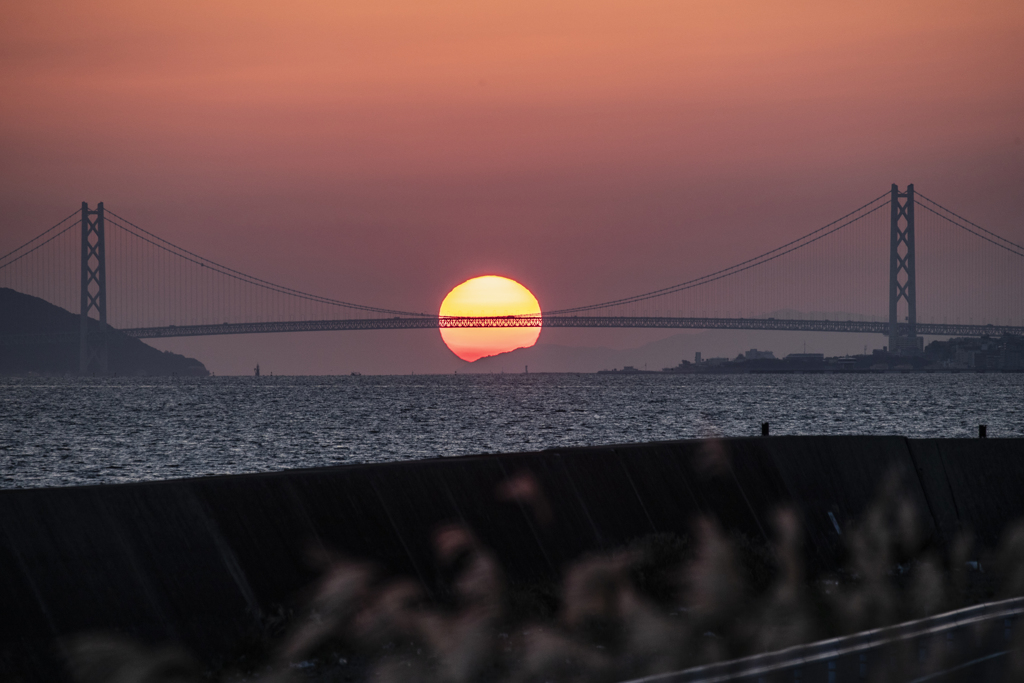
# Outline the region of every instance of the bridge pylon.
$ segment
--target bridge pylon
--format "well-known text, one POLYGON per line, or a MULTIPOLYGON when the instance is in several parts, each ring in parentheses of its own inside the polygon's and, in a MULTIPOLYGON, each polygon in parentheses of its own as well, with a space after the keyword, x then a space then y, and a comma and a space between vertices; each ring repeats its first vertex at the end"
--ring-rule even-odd
POLYGON ((893 183, 891 191, 891 215, 889 313, 889 353, 904 354, 923 351, 923 339, 917 335, 916 306, 916 275, 914 199, 914 184, 908 184, 906 192, 900 192, 897 185, 893 183), (904 320, 900 320, 900 300, 907 302, 904 320))
POLYGON ((79 374, 107 374, 108 362, 106 289, 105 270, 104 204, 100 202, 95 210, 90 210, 87 203, 83 201, 81 212, 81 241, 80 354, 79 374), (90 323, 90 314, 95 309, 99 321, 90 323))

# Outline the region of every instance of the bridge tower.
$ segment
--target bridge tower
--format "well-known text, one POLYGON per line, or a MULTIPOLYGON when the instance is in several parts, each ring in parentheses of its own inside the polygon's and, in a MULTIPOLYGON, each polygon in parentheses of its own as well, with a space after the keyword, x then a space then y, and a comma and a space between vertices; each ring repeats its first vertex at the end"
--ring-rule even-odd
POLYGON ((95 210, 90 210, 87 203, 83 201, 81 217, 81 266, 80 355, 79 372, 84 375, 90 373, 106 375, 108 359, 107 336, 107 316, 105 270, 104 206, 101 201, 95 210), (95 310, 98 316, 98 326, 95 321, 90 325, 90 313, 95 310))
POLYGON ((907 354, 923 350, 923 339, 917 336, 916 325, 916 268, 914 226, 914 186, 910 183, 902 194, 894 183, 891 190, 891 225, 890 258, 889 313, 889 353, 907 354), (901 300, 906 301, 906 313, 903 322, 899 318, 901 300))

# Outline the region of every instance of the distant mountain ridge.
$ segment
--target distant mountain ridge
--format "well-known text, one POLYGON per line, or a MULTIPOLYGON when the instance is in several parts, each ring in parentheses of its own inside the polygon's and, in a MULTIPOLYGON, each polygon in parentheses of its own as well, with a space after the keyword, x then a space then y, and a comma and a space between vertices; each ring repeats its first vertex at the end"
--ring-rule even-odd
MULTIPOLYGON (((57 341, 0 346, 0 375, 49 374, 77 374, 79 358, 78 336, 80 321, 79 316, 39 298, 21 293, 8 288, 0 288, 0 337, 23 335, 64 335, 57 341)), ((167 375, 206 376, 210 374, 201 361, 170 352, 163 352, 111 328, 108 332, 108 373, 116 375, 167 375)), ((97 321, 90 321, 90 325, 99 325, 97 321)))

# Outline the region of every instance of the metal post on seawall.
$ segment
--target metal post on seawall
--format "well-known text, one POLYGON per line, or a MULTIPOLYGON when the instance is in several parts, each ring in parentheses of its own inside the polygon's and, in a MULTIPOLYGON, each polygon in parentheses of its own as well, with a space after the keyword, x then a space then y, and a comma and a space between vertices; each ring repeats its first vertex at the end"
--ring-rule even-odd
POLYGON ((767 422, 762 422, 761 425, 761 436, 769 436, 769 423, 767 422))
POLYGON ((978 437, 982 439, 987 438, 987 425, 981 424, 978 428, 978 437))

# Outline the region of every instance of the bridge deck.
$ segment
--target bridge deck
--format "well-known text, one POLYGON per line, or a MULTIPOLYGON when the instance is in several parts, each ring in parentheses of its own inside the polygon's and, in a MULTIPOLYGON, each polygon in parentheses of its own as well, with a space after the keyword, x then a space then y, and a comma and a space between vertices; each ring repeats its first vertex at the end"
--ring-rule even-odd
MULTIPOLYGON (((770 318, 648 317, 570 316, 448 317, 406 317, 264 322, 134 328, 118 330, 127 336, 139 339, 319 331, 389 330, 408 329, 541 327, 560 328, 730 329, 735 330, 795 331, 889 334, 889 323, 877 321, 786 319, 770 318)), ((917 335, 961 337, 1024 335, 1024 326, 917 323, 917 335)), ((26 344, 55 343, 78 340, 78 333, 63 334, 0 335, 0 347, 26 344)), ((906 325, 900 324, 898 333, 907 334, 906 325)))
MULTIPOLYGON (((620 317, 598 316, 518 316, 485 318, 481 317, 425 317, 405 317, 221 324, 215 325, 175 326, 128 329, 121 331, 136 338, 148 338, 282 332, 347 330, 381 330, 439 328, 521 327, 574 328, 655 328, 805 331, 889 334, 889 323, 875 321, 689 317, 620 317)), ((917 323, 916 327, 918 335, 951 336, 998 336, 1004 334, 1024 335, 1024 326, 944 324, 929 324, 917 323)))

